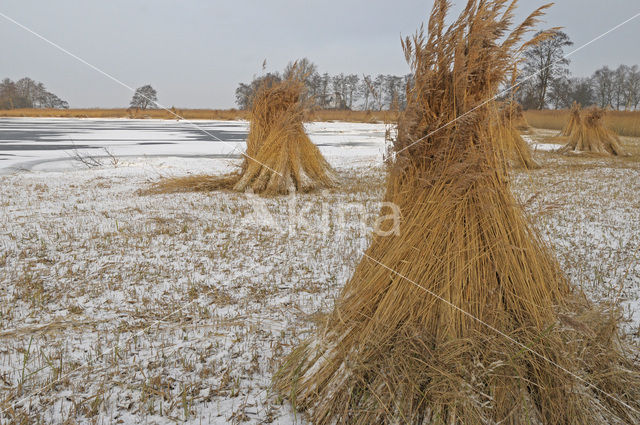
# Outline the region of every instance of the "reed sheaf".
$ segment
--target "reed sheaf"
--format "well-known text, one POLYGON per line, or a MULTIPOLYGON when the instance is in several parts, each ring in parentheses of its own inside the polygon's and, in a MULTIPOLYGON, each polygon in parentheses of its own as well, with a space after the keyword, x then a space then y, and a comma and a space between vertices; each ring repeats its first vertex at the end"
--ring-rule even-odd
POLYGON ((558 151, 565 153, 570 153, 576 151, 607 155, 625 156, 627 154, 622 147, 618 135, 607 127, 604 122, 606 112, 602 109, 594 107, 582 112, 575 105, 572 107, 570 119, 563 133, 569 137, 568 143, 558 151))
POLYGON ((629 347, 619 340, 615 313, 593 305, 565 279, 556 259, 528 223, 521 208, 512 195, 507 174, 507 154, 496 130, 500 114, 496 102, 483 103, 494 97, 522 48, 537 42, 549 32, 527 42, 522 41, 549 5, 543 6, 510 32, 516 1, 499 0, 469 0, 463 12, 449 27, 445 23, 449 1, 436 0, 427 27, 402 43, 416 83, 408 92, 408 106, 399 119, 385 199, 400 206, 402 222, 398 236, 376 236, 321 327, 287 357, 272 381, 274 388, 298 410, 305 410, 314 424, 593 424, 640 423, 640 374, 629 347))
POLYGON ((266 79, 258 90, 253 99, 249 115, 250 126, 244 159, 239 171, 223 176, 198 175, 165 179, 155 184, 152 191, 167 192, 190 191, 210 191, 224 189, 270 195, 305 192, 318 188, 334 186, 336 181, 334 172, 319 150, 306 134, 303 123, 305 112, 305 107, 302 99, 305 87, 298 73, 292 72, 292 76, 282 81, 266 79))
POLYGON ((574 101, 569 112, 569 118, 566 124, 563 128, 559 135, 563 137, 569 137, 576 131, 581 127, 582 123, 582 116, 581 118, 582 109, 580 104, 574 101))
POLYGON ((520 105, 514 102, 507 102, 499 106, 499 117, 496 128, 494 130, 502 144, 502 149, 509 160, 523 166, 528 169, 535 169, 541 166, 534 160, 530 147, 519 132, 528 130, 529 128, 520 105))

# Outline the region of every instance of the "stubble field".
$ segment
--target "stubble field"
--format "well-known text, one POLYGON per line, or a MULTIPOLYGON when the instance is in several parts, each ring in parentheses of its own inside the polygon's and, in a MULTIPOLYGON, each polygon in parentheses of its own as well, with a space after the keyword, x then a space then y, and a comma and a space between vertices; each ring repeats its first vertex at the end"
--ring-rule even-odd
MULTIPOLYGON (((339 173, 341 183, 336 189, 290 197, 261 198, 230 192, 145 195, 144 190, 161 176, 227 170, 230 164, 222 159, 143 158, 95 168, 71 171, 20 173, 0 177, 0 308, 0 423, 164 424, 177 423, 305 423, 304 419, 269 391, 270 378, 284 356, 317 325, 361 259, 383 195, 385 172, 380 155, 348 156, 335 152, 327 157, 339 173)), ((638 156, 618 159, 555 155, 545 140, 552 132, 536 131, 529 139, 538 149, 534 155, 543 167, 530 173, 516 168, 512 173, 513 191, 558 258, 571 281, 595 300, 617 304, 629 339, 640 342, 640 163, 638 156)), ((625 143, 637 153, 640 141, 626 138, 625 143)))

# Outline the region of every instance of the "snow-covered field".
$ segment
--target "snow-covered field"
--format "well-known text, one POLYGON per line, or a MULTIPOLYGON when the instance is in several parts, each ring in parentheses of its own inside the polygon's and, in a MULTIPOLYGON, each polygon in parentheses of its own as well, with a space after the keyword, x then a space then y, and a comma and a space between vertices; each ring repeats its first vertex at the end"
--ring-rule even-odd
MULTIPOLYGON (((229 154, 231 147, 202 140, 179 140, 180 134, 170 136, 171 145, 141 145, 135 143, 156 136, 129 128, 109 135, 120 142, 107 141, 117 162, 104 159, 104 166, 88 168, 74 160, 50 161, 65 154, 38 153, 38 164, 36 171, 6 172, 0 179, 0 353, 0 423, 161 424, 186 423, 306 423, 269 391, 269 382, 283 356, 313 329, 321 314, 331 309, 334 299, 362 256, 383 192, 384 125, 315 123, 307 126, 312 138, 339 172, 342 185, 332 190, 293 197, 261 198, 228 192, 146 195, 143 190, 161 177, 203 172, 222 173, 237 163, 237 159, 203 157, 208 153, 229 154), (167 149, 152 157, 142 146, 167 149)), ((640 318, 640 163, 633 159, 566 158, 540 149, 534 154, 544 168, 529 173, 513 171, 513 187, 532 219, 557 254, 569 277, 594 299, 619 303, 625 313, 630 337, 638 341, 640 318)), ((235 125, 234 133, 246 132, 246 123, 207 123, 211 129, 235 125)), ((80 142, 106 144, 93 130, 80 142)))

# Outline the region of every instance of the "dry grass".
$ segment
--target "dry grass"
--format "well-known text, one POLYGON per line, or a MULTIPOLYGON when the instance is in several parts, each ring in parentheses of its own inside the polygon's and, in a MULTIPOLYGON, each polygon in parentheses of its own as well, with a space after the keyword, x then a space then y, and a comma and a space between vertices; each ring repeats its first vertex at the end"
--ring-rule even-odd
MULTIPOLYGON (((545 110, 541 111, 533 110, 529 110, 524 113, 527 120, 532 127, 545 129, 562 130, 570 119, 570 110, 545 110)), ((607 115, 607 126, 621 136, 634 137, 640 137, 640 111, 631 112, 623 111, 610 111, 607 115)))
POLYGON ((626 155, 620 144, 620 140, 617 134, 605 126, 604 121, 605 111, 598 108, 590 108, 582 117, 577 109, 572 115, 569 126, 573 124, 573 128, 566 130, 570 130, 568 143, 561 150, 562 153, 568 153, 576 151, 597 154, 622 155, 626 155))
MULTIPOLYGON (((176 119, 174 113, 186 119, 193 120, 249 120, 249 111, 232 109, 226 110, 194 109, 183 109, 171 108, 172 113, 163 109, 137 110, 120 108, 110 109, 90 108, 92 109, 22 109, 0 110, 0 117, 44 117, 77 118, 125 118, 148 119, 176 119)), ((306 121, 337 121, 371 123, 380 123, 395 122, 397 118, 397 111, 375 111, 329 110, 317 109, 306 113, 306 121)))
POLYGON ((544 8, 538 10, 513 32, 508 34, 514 5, 500 0, 472 1, 451 28, 444 28, 449 2, 437 0, 425 36, 422 31, 402 44, 417 81, 408 98, 408 107, 400 117, 394 148, 396 159, 389 177, 386 199, 399 205, 404 221, 398 236, 375 238, 337 301, 333 312, 311 338, 293 351, 276 377, 273 385, 299 409, 308 409, 314 424, 344 423, 355 424, 484 424, 489 423, 532 424, 606 424, 639 423, 640 415, 617 400, 640 409, 640 377, 638 367, 618 344, 615 317, 594 308, 568 284, 552 254, 536 235, 510 191, 503 148, 493 130, 498 117, 495 104, 487 104, 434 135, 433 130, 471 110, 495 93, 512 64, 514 52, 525 32, 533 27, 544 8), (612 394, 614 399, 593 388, 592 384, 612 394))
MULTIPOLYGON (((345 185, 326 194, 300 195, 296 208, 306 208, 310 214, 295 223, 286 210, 293 207, 289 197, 264 198, 266 212, 272 214, 277 225, 265 226, 254 216, 254 198, 230 192, 176 194, 139 197, 132 192, 155 172, 129 173, 125 167, 64 173, 0 176, 0 213, 9 218, 0 235, 0 294, 4 301, 0 306, 0 424, 114 423, 124 416, 124 423, 145 423, 151 415, 156 423, 188 422, 208 424, 242 424, 247 416, 256 422, 265 421, 282 407, 268 396, 269 377, 283 350, 300 331, 312 325, 312 318, 333 296, 335 288, 344 284, 345 267, 351 269, 367 236, 361 224, 362 215, 374 217, 380 201, 384 172, 379 166, 374 169, 344 172, 345 185), (113 184, 109 188, 97 185, 107 179, 113 184), (327 220, 327 229, 317 225, 327 220), (323 258, 321 266, 314 259, 323 258)), ((186 164, 178 172, 188 172, 186 164)))

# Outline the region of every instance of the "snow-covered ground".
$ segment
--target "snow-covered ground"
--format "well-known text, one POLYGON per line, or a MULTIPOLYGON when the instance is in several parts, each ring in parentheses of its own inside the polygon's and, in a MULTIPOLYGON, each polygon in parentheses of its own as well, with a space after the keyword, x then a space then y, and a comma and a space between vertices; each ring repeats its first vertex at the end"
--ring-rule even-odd
MULTIPOLYGON (((229 192, 144 195, 144 189, 163 176, 226 172, 240 160, 208 156, 211 152, 228 153, 221 145, 198 139, 176 140, 186 135, 172 128, 171 145, 139 145, 160 130, 105 129, 111 140, 97 130, 85 131, 81 144, 109 145, 117 161, 104 160, 103 167, 88 168, 75 161, 49 161, 62 155, 43 153, 35 171, 9 172, 0 181, 0 423, 125 423, 170 424, 183 421, 189 423, 307 423, 269 391, 269 381, 284 356, 313 330, 321 314, 331 309, 333 301, 363 255, 383 192, 384 125, 313 123, 307 129, 340 175, 341 185, 332 190, 289 197, 261 198, 229 192), (163 150, 156 158, 146 151, 149 146, 163 150)), ((639 339, 640 307, 640 164, 633 160, 564 157, 540 150, 534 154, 544 168, 529 173, 513 171, 514 190, 545 239, 551 244, 570 279, 594 299, 616 302, 625 310, 630 338, 639 339)), ((246 123, 208 123, 210 130, 232 127, 235 134, 246 130, 246 123)))

